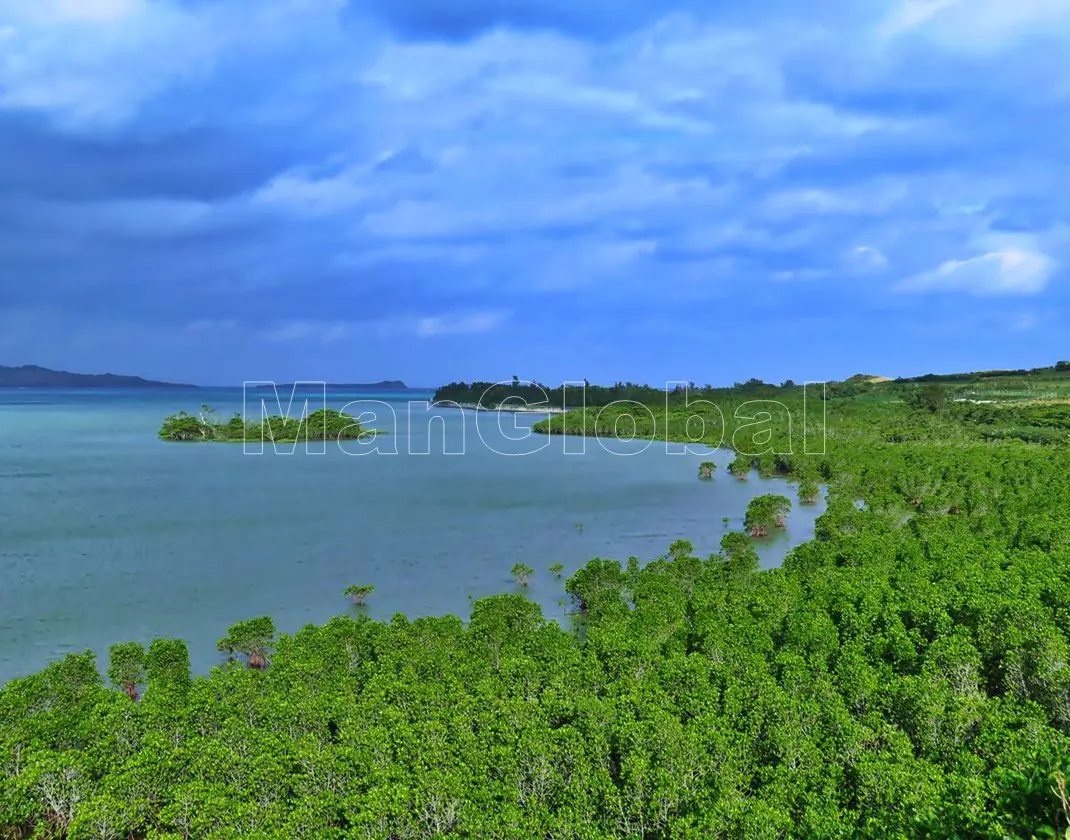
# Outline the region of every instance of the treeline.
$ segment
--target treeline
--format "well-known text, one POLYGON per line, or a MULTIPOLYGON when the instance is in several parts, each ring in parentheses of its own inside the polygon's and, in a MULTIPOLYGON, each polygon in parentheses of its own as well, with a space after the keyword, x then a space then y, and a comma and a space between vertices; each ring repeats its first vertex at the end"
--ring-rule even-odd
POLYGON ((164 440, 180 442, 260 442, 291 443, 324 440, 360 439, 378 432, 363 427, 355 417, 333 409, 323 409, 310 413, 306 417, 270 416, 258 421, 248 421, 237 412, 227 421, 219 421, 214 410, 205 404, 196 416, 183 411, 166 417, 159 431, 159 437, 164 440))
MULTIPOLYGON (((1045 445, 1070 444, 1070 401, 1009 401, 990 404, 958 399, 948 385, 931 382, 924 385, 830 383, 823 391, 816 387, 803 399, 802 388, 782 389, 775 393, 723 391, 705 395, 690 393, 686 403, 679 399, 635 405, 620 403, 571 410, 533 425, 535 432, 660 441, 684 441, 729 447, 745 454, 755 453, 754 465, 768 472, 792 473, 796 466, 773 467, 776 453, 793 454, 822 451, 834 441, 901 443, 917 439, 941 442, 1016 441, 1045 445)), ((797 463, 820 463, 820 459, 796 459, 797 463)))
POLYGON ((711 385, 698 386, 694 383, 676 384, 667 388, 628 382, 619 382, 612 385, 593 385, 586 381, 556 386, 526 382, 515 379, 512 383, 472 382, 457 382, 442 386, 435 391, 434 401, 486 408, 508 407, 510 401, 517 406, 527 405, 556 408, 600 407, 619 402, 632 402, 652 406, 665 406, 667 399, 670 404, 681 404, 687 400, 722 398, 733 395, 750 397, 771 396, 798 389, 794 382, 788 381, 779 385, 766 383, 758 379, 752 379, 729 388, 716 388, 711 385))
POLYGON ((606 386, 582 383, 554 386, 537 383, 456 382, 439 387, 434 394, 435 402, 488 409, 528 406, 547 407, 557 409, 601 408, 617 403, 636 403, 654 408, 677 407, 696 401, 731 402, 736 403, 760 399, 801 401, 805 391, 808 401, 853 399, 862 396, 872 396, 886 400, 913 401, 924 385, 945 386, 968 384, 973 381, 974 374, 965 374, 872 382, 862 376, 839 382, 811 383, 805 388, 790 379, 778 385, 755 379, 725 387, 691 383, 674 385, 668 388, 625 382, 606 386))
POLYGON ((1054 375, 1070 374, 1070 361, 1061 360, 1050 366, 1040 367, 1029 369, 1006 369, 947 374, 937 374, 931 373, 915 377, 904 377, 896 379, 896 383, 918 383, 933 382, 964 383, 975 382, 989 379, 1035 377, 1048 377, 1054 375))
MULTIPOLYGON (((692 399, 776 397, 800 392, 800 386, 790 379, 780 384, 768 383, 756 378, 734 383, 731 387, 675 383, 668 387, 658 387, 630 382, 618 382, 611 385, 594 385, 587 381, 555 386, 512 378, 511 382, 455 382, 439 387, 435 393, 435 400, 494 409, 510 400, 518 404, 543 405, 555 408, 601 407, 620 401, 632 401, 647 405, 659 405, 692 399)), ((941 374, 934 373, 886 380, 866 374, 857 374, 843 381, 824 383, 827 398, 850 398, 866 394, 883 394, 907 399, 921 384, 968 385, 991 381, 1023 379, 1027 382, 1046 379, 1070 383, 1070 361, 1060 361, 1051 366, 1030 369, 996 370, 941 374)), ((815 395, 820 385, 815 383, 812 388, 815 395)))

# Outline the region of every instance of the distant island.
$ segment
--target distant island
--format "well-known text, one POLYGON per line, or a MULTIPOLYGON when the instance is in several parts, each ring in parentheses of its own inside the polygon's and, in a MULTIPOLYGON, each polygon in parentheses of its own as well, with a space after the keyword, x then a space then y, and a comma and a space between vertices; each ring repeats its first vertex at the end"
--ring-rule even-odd
POLYGON ((82 374, 55 370, 33 365, 14 367, 0 366, 0 388, 159 388, 192 389, 197 386, 149 380, 136 376, 119 375, 110 373, 100 374, 82 374))

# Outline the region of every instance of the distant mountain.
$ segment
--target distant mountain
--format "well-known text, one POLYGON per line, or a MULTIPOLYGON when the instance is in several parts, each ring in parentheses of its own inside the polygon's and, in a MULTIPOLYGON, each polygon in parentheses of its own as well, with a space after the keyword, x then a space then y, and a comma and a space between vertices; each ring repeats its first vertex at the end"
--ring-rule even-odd
POLYGON ((189 389, 197 386, 148 380, 141 377, 110 374, 81 374, 55 370, 33 365, 15 367, 0 366, 0 388, 166 388, 189 389))

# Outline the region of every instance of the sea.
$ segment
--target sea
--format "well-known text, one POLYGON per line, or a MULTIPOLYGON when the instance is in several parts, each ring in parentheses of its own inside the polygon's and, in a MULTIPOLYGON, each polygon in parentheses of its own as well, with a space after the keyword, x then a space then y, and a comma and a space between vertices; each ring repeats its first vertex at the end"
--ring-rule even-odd
MULTIPOLYGON (((366 441, 303 445, 164 442, 156 434, 166 415, 208 405, 224 419, 237 412, 251 418, 288 409, 293 417, 323 406, 264 391, 251 396, 238 389, 0 390, 0 683, 29 674, 70 652, 95 651, 103 671, 109 644, 177 637, 188 641, 195 670, 205 672, 222 661, 215 644, 237 620, 269 614, 284 633, 358 609, 377 619, 453 614, 467 619, 473 598, 518 591, 540 604, 547 618, 567 624, 572 614, 561 579, 547 569, 561 562, 566 577, 593 557, 655 559, 677 538, 688 538, 702 555, 715 552, 727 529, 740 529, 748 501, 761 493, 796 494, 783 478, 736 480, 727 473, 728 453, 654 441, 542 436, 530 430, 542 416, 434 408, 430 391, 327 392, 327 406, 346 410, 382 433, 366 441), (375 586, 366 607, 354 607, 342 593, 350 583, 375 586), (519 588, 510 572, 517 562, 536 570, 528 586, 519 588), (715 481, 700 481, 696 475, 703 459, 718 463, 715 481)), ((793 508, 785 529, 756 544, 763 568, 777 566, 792 547, 810 538, 824 504, 793 508)))

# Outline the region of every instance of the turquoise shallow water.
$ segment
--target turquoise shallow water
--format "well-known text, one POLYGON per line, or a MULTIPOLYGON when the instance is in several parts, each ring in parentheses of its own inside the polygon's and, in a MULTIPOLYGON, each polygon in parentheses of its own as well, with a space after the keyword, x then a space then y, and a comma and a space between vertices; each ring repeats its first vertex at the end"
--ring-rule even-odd
MULTIPOLYGON (((331 443, 324 454, 246 454, 240 444, 167 444, 155 436, 164 415, 208 402, 226 415, 243 407, 241 392, 60 392, 0 391, 0 681, 34 671, 65 652, 94 648, 104 664, 109 643, 177 636, 189 642, 194 665, 202 671, 219 661, 214 645, 233 621, 269 613, 285 633, 351 609, 341 592, 349 583, 369 583, 377 587, 367 609, 372 616, 468 614, 470 598, 516 589, 509 570, 518 561, 538 570, 528 591, 549 616, 564 620, 563 585, 545 570, 560 561, 569 573, 594 556, 649 560, 665 552, 671 540, 685 536, 703 554, 715 551, 726 526, 739 529, 748 499, 765 492, 795 493, 780 479, 739 482, 725 473, 726 452, 711 456, 721 467, 713 483, 696 479, 698 463, 710 455, 667 453, 665 443, 625 443, 529 436, 536 417, 440 410, 408 409, 408 401, 430 395, 331 395, 332 408, 363 396, 383 401, 361 406, 378 414, 371 426, 394 430, 376 441, 381 453, 353 457, 331 443)), ((785 531, 758 546, 764 567, 778 564, 789 547, 811 536, 822 507, 795 507, 785 531)))

